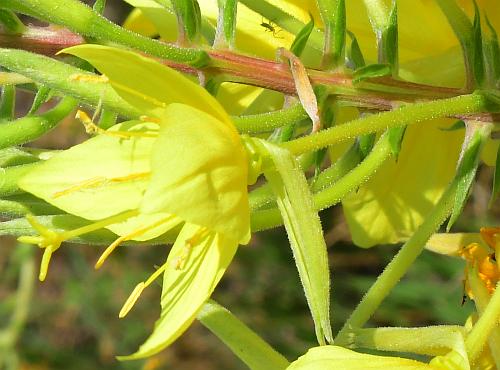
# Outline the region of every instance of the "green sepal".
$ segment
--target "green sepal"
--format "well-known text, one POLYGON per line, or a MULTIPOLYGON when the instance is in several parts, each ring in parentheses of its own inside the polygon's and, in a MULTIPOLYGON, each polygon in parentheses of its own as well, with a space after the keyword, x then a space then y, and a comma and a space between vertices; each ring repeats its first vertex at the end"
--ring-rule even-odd
POLYGON ((311 33, 314 29, 314 20, 311 15, 311 20, 303 27, 295 37, 294 41, 290 47, 290 51, 296 55, 299 56, 301 55, 303 51, 306 46, 308 40, 311 33))
MULTIPOLYGON (((460 215, 465 205, 478 168, 481 150, 485 141, 489 136, 491 129, 491 125, 487 125, 483 127, 467 127, 467 130, 470 130, 470 139, 465 141, 461 159, 457 171, 455 179, 458 183, 451 215, 446 228, 447 232, 449 231, 460 215)), ((479 123, 479 125, 484 125, 483 123, 479 123)))
POLYGON ((457 121, 453 123, 450 127, 445 127, 439 129, 442 131, 453 131, 460 130, 465 128, 465 122, 462 120, 457 120, 457 121))
POLYGON ((106 0, 95 0, 95 2, 93 6, 93 10, 97 13, 102 15, 104 12, 106 4, 106 0))
POLYGON ((369 79, 381 77, 390 76, 392 72, 391 66, 387 64, 370 64, 357 69, 353 73, 353 83, 356 84, 369 79))
POLYGON ((15 85, 9 85, 4 85, 1 87, 0 108, 0 121, 5 120, 12 120, 14 117, 15 109, 16 93, 16 89, 15 85))
POLYGON ((497 150, 496 160, 492 186, 491 194, 489 202, 489 207, 491 207, 498 197, 500 193, 500 145, 497 150))
POLYGON ((288 151, 260 139, 257 143, 260 147, 262 155, 266 158, 267 162, 264 166, 264 174, 276 195, 278 204, 290 242, 297 268, 315 325, 316 336, 319 343, 324 344, 333 340, 330 321, 330 280, 326 245, 324 239, 320 220, 314 208, 314 202, 305 176, 295 158, 288 151))
POLYGON ((40 199, 35 197, 30 194, 18 194, 7 197, 2 197, 0 200, 0 215, 10 219, 19 217, 23 217, 28 214, 40 216, 49 215, 56 215, 64 213, 59 209, 40 199))
POLYGON ((41 106, 43 104, 49 100, 51 94, 51 90, 48 86, 43 85, 41 86, 40 86, 35 96, 31 107, 27 114, 30 115, 36 113, 41 106))
POLYGON ((347 63, 348 67, 355 70, 361 67, 365 66, 365 60, 356 37, 353 32, 347 31, 347 34, 351 37, 351 42, 348 46, 346 51, 347 63))
POLYGON ((0 22, 4 27, 4 28, 7 33, 18 34, 23 33, 26 27, 17 16, 13 11, 0 9, 0 22))
POLYGON ((400 152, 403 139, 407 126, 403 126, 399 127, 395 127, 388 130, 388 138, 392 154, 395 158, 397 160, 400 152))

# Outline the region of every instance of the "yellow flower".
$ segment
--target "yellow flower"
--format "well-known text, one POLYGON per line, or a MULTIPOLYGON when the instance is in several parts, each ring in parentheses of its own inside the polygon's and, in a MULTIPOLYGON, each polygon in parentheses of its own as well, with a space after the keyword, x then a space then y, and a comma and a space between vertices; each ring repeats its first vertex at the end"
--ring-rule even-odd
POLYGON ((378 356, 360 353, 342 347, 334 346, 323 346, 310 349, 307 353, 292 363, 286 370, 315 370, 319 369, 326 370, 363 370, 367 369, 374 370, 378 369, 382 370, 387 369, 410 370, 466 370, 470 369, 467 361, 452 351, 449 356, 441 356, 437 357, 429 364, 413 360, 397 357, 378 356))
MULTIPOLYGON (((239 244, 246 244, 250 237, 247 185, 248 164, 245 150, 230 119, 219 103, 202 88, 176 72, 152 60, 131 52, 97 45, 84 45, 64 51, 87 60, 104 74, 96 83, 106 81, 128 103, 144 114, 142 121, 123 122, 100 134, 49 159, 20 180, 20 187, 69 213, 95 222, 76 230, 59 233, 44 228, 33 220, 33 224, 42 234, 37 237, 22 237, 21 240, 38 244, 46 250, 41 276, 44 277, 50 256, 64 240, 96 229, 107 228, 120 236, 105 252, 98 263, 99 266, 117 245, 126 240, 146 241, 170 231, 179 233, 165 263, 147 281, 138 284, 119 316, 125 316, 146 286, 163 273, 162 313, 152 335, 132 358, 144 357, 157 352, 171 343, 189 326, 204 302, 208 299, 234 255, 239 244)), ((92 78, 87 75, 73 76, 75 80, 92 78)))

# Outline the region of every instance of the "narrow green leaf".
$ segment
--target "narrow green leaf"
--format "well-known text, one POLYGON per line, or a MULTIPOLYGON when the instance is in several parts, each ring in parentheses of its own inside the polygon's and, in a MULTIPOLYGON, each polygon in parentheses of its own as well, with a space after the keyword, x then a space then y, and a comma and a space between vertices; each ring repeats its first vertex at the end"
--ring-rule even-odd
POLYGON ((376 137, 376 134, 372 134, 362 135, 356 139, 356 142, 358 150, 359 151, 361 160, 365 158, 371 151, 374 145, 376 137))
POLYGON ((458 183, 453 207, 449 221, 447 225, 447 231, 449 231, 452 226, 461 214, 467 200, 478 167, 481 150, 491 131, 491 124, 487 124, 480 122, 469 122, 467 125, 466 138, 456 176, 458 183))
POLYGON ((472 46, 472 58, 473 70, 475 82, 475 87, 481 87, 484 82, 485 74, 483 58, 483 51, 482 47, 483 45, 481 25, 480 13, 479 9, 475 0, 473 1, 474 5, 475 13, 473 23, 472 46))
POLYGON ((15 194, 23 193, 18 184, 19 179, 39 165, 36 163, 31 163, 29 164, 19 165, 0 169, 0 196, 3 197, 15 194))
POLYGON ((305 25, 299 32, 295 37, 294 41, 290 47, 290 51, 296 55, 296 56, 300 56, 302 53, 306 45, 308 40, 311 33, 314 29, 314 20, 311 16, 311 18, 310 22, 305 25))
POLYGON ((106 0, 95 0, 95 2, 93 6, 93 10, 97 13, 102 15, 104 12, 106 4, 106 0))
POLYGON ((285 357, 276 351, 267 343, 247 326, 229 311, 212 300, 208 300, 204 305, 198 314, 197 319, 222 341, 239 358, 252 370, 283 370, 287 368, 289 364, 285 357))
POLYGON ((36 94, 31 107, 28 113, 28 115, 30 115, 36 113, 43 103, 44 104, 50 98, 51 90, 49 87, 42 85, 38 90, 36 94))
POLYGON ((114 112, 109 110, 103 109, 100 114, 98 126, 101 128, 106 130, 116 124, 117 119, 118 115, 114 112))
POLYGON ((391 75, 392 71, 391 66, 387 64, 372 64, 359 68, 353 72, 353 83, 356 84, 368 79, 387 76, 391 75))
POLYGON ((0 108, 0 121, 5 120, 12 120, 14 117, 15 110, 16 90, 15 85, 1 85, 0 108))
POLYGON ((382 41, 379 47, 381 49, 381 53, 382 57, 379 61, 379 63, 385 63, 389 64, 392 68, 393 75, 397 75, 398 63, 398 26, 397 5, 397 1, 393 0, 391 10, 389 14, 388 24, 382 33, 382 41))
POLYGON ((181 44, 188 44, 195 43, 199 40, 201 27, 201 14, 199 5, 197 0, 153 0, 157 3, 166 7, 172 7, 177 17, 179 36, 178 42, 181 44))
POLYGON ((365 66, 365 61, 358 42, 353 32, 347 31, 347 32, 351 39, 351 42, 346 50, 347 62, 348 67, 355 70, 361 67, 365 66))
POLYGON ((314 322, 317 339, 320 344, 333 341, 330 320, 330 302, 329 297, 330 283, 327 251, 318 214, 315 210, 312 196, 305 177, 296 160, 289 152, 260 139, 258 142, 262 148, 262 154, 268 157, 271 162, 264 171, 265 175, 277 197, 278 206, 282 215, 300 277, 314 322))
POLYGON ((489 87, 495 88, 499 88, 500 76, 500 47, 497 34, 494 28, 487 17, 485 17, 489 32, 489 37, 484 36, 483 41, 483 48, 485 67, 487 80, 489 87))
POLYGON ((343 58, 345 46, 346 24, 346 17, 345 0, 316 0, 324 25, 325 33, 323 51, 323 59, 322 63, 323 67, 329 69, 334 68, 343 62, 343 58))
POLYGON ((489 203, 489 207, 491 207, 498 197, 500 193, 500 145, 497 151, 497 153, 493 181, 491 195, 489 203))
POLYGON ((397 159, 401 149, 401 146, 405 131, 407 126, 400 126, 402 127, 397 127, 389 129, 388 132, 389 143, 391 148, 391 152, 393 156, 397 159))
POLYGON ((234 48, 236 30, 237 10, 237 0, 218 0, 219 15, 218 16, 216 33, 214 43, 215 48, 234 48))
POLYGON ((23 33, 26 27, 20 20, 15 13, 9 10, 0 10, 0 22, 4 27, 6 32, 15 34, 19 34, 23 33))

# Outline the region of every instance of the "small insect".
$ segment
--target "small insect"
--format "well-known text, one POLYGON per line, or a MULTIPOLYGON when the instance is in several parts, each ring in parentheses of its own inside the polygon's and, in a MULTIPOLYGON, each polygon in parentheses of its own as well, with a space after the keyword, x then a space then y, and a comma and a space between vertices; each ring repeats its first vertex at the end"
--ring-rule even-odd
POLYGON ((267 21, 263 18, 262 17, 262 21, 260 24, 265 30, 265 32, 269 32, 272 33, 273 37, 281 39, 283 39, 284 38, 277 35, 281 32, 282 32, 282 29, 279 29, 276 24, 272 21, 270 20, 266 22, 267 21))

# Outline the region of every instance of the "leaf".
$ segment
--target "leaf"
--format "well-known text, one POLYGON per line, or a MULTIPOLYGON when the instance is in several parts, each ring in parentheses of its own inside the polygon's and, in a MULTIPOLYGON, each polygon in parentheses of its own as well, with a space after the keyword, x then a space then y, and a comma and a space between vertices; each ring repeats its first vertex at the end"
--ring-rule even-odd
POLYGON ((354 70, 359 68, 365 66, 365 61, 359 45, 354 33, 347 31, 347 34, 351 37, 351 42, 348 48, 346 53, 348 62, 348 66, 354 70))
POLYGON ((249 241, 249 214, 247 188, 247 161, 243 146, 238 135, 234 134, 226 125, 206 113, 183 104, 169 104, 161 118, 160 131, 151 154, 151 178, 141 208, 142 212, 148 214, 159 212, 166 212, 174 214, 187 221, 218 231, 226 236, 245 243, 249 241))
POLYGON ((397 1, 393 0, 391 9, 388 18, 388 23, 386 27, 382 33, 382 40, 381 45, 383 58, 378 62, 390 64, 394 75, 397 73, 398 63, 398 24, 397 1))
POLYGON ((167 7, 172 6, 177 16, 177 22, 184 33, 179 36, 185 37, 188 42, 196 42, 199 37, 201 26, 201 17, 200 8, 196 0, 156 0, 154 1, 167 7))
POLYGON ((363 160, 371 151, 375 142, 376 136, 376 134, 366 134, 368 135, 363 135, 358 137, 356 141, 357 145, 360 155, 360 160, 363 160))
POLYGON ((311 33, 314 29, 314 20, 311 16, 311 20, 299 31, 290 47, 290 51, 296 55, 296 56, 300 56, 302 53, 306 45, 308 40, 311 33))
POLYGON ((491 130, 491 125, 485 125, 479 122, 477 123, 469 123, 466 130, 469 131, 470 139, 464 142, 463 154, 458 167, 456 176, 458 183, 454 204, 446 230, 449 231, 451 227, 456 221, 460 215, 466 202, 479 165, 479 161, 481 150, 491 130))
POLYGON ((356 84, 369 79, 387 76, 390 76, 392 72, 390 65, 386 64, 372 64, 356 69, 353 73, 353 83, 356 84))
POLYGON ((317 339, 320 344, 325 344, 325 337, 328 342, 333 340, 330 323, 330 302, 329 297, 330 283, 327 252, 319 217, 314 208, 312 196, 305 177, 294 157, 287 151, 260 139, 262 151, 268 155, 272 163, 263 171, 277 197, 277 201, 290 242, 296 264, 314 322, 317 339))
POLYGON ((407 126, 400 126, 402 127, 397 127, 389 129, 388 132, 389 143, 391 148, 391 152, 393 156, 397 159, 401 150, 401 146, 405 131, 406 131, 407 126))
POLYGON ((489 86, 493 88, 497 87, 500 79, 500 47, 497 34, 493 26, 489 20, 486 16, 486 23, 488 27, 489 33, 489 37, 484 36, 483 41, 483 46, 484 58, 486 74, 489 86))
POLYGON ((491 207, 498 197, 500 193, 500 145, 497 150, 497 154, 496 158, 494 175, 493 177, 493 181, 491 195, 489 202, 489 207, 491 207))
POLYGON ((231 120, 217 100, 201 87, 188 79, 178 72, 151 59, 126 50, 99 45, 85 44, 64 49, 62 52, 74 55, 86 60, 90 63, 108 78, 112 86, 121 97, 135 107, 147 114, 158 116, 167 105, 175 102, 193 106, 213 116, 232 127, 231 120))
POLYGON ((198 320, 222 341, 237 356, 252 370, 285 370, 289 364, 285 357, 281 355, 229 311, 210 299, 202 308, 198 315, 198 320))
POLYGON ((178 338, 190 325, 195 319, 202 306, 209 298, 237 250, 237 243, 225 238, 218 233, 212 232, 200 240, 193 238, 202 229, 198 226, 186 222, 171 250, 166 262, 167 268, 164 274, 161 302, 161 314, 155 325, 153 332, 137 352, 129 356, 117 357, 121 360, 130 360, 148 357, 159 352, 178 338), (179 258, 183 259, 183 265, 179 267, 179 258), (194 243, 190 246, 186 243, 194 243))

